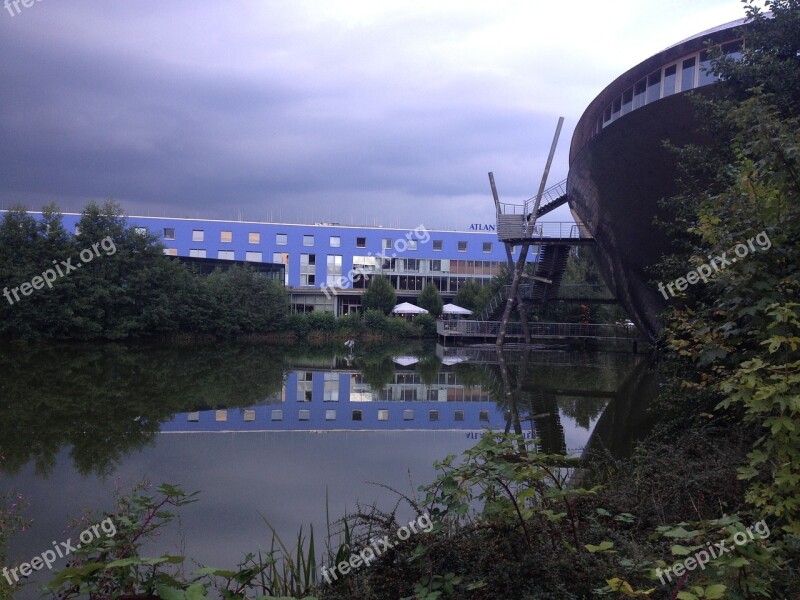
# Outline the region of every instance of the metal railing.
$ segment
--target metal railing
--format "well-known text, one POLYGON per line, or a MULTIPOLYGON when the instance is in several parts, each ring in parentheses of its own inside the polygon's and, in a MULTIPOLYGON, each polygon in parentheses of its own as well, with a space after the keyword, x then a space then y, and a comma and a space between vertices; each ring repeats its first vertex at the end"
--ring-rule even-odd
MULTIPOLYGON (((518 221, 512 225, 510 236, 512 238, 522 237, 546 241, 564 239, 592 239, 591 232, 585 227, 573 222, 538 222, 532 226, 525 220, 520 212, 518 221)), ((498 231, 505 231, 502 223, 498 223, 498 231)))
MULTIPOLYGON (((634 326, 627 325, 530 322, 529 327, 532 339, 573 339, 582 338, 605 339, 634 339, 638 337, 638 332, 634 326)), ((437 321, 437 333, 443 336, 486 337, 496 337, 499 332, 501 321, 453 320, 451 321, 437 321)), ((508 322, 507 336, 519 337, 523 335, 521 324, 517 322, 508 322)))
MULTIPOLYGON (((528 215, 532 213, 536 198, 535 196, 526 200, 522 203, 518 203, 498 202, 499 210, 500 214, 513 214, 528 215)), ((540 205, 540 210, 549 204, 556 201, 567 193, 566 186, 567 180, 564 180, 546 189, 543 193, 540 205)))

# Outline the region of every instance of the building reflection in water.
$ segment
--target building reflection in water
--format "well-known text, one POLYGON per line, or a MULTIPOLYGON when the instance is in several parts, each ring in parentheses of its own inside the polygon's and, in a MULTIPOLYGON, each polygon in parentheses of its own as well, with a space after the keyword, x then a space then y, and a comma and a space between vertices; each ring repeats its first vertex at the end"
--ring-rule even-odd
POLYGON ((570 389, 539 384, 530 372, 532 367, 541 366, 556 368, 598 366, 582 364, 586 355, 564 352, 524 351, 501 353, 493 350, 467 353, 462 350, 441 349, 436 357, 397 356, 383 358, 380 364, 356 365, 350 357, 294 365, 287 373, 280 392, 253 406, 179 413, 162 425, 162 432, 295 431, 362 431, 463 430, 469 438, 477 439, 484 430, 514 432, 526 439, 537 439, 540 452, 566 454, 581 450, 568 447, 562 422, 562 412, 588 430, 614 394, 614 390, 570 389))

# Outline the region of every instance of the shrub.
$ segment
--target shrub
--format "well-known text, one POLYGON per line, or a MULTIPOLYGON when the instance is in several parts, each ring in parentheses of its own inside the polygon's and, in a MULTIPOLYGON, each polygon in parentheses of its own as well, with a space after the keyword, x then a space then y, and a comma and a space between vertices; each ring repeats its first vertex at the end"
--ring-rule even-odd
POLYGON ((337 321, 335 316, 331 312, 315 311, 316 312, 307 313, 307 317, 309 325, 311 331, 322 331, 327 332, 337 330, 337 321))
POLYGON ((337 322, 338 331, 350 333, 354 335, 357 335, 361 333, 366 329, 362 316, 357 313, 348 313, 350 314, 340 317, 337 322))
POLYGON ((431 314, 420 314, 414 319, 414 323, 422 330, 422 335, 425 337, 434 337, 437 335, 436 320, 431 314))
POLYGON ((299 337, 306 337, 311 329, 311 324, 307 314, 303 313, 294 313, 287 316, 286 321, 286 327, 299 337))
POLYGON ((364 324, 367 330, 374 332, 382 332, 387 331, 388 326, 387 323, 388 319, 382 311, 374 309, 368 309, 364 316, 364 324))

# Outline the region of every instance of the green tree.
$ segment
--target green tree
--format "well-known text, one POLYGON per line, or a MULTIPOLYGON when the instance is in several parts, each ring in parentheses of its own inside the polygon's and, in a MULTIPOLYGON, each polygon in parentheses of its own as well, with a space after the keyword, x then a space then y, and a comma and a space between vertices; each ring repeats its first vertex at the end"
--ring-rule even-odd
POLYGON ((473 311, 477 311, 481 309, 484 303, 482 301, 484 293, 481 285, 473 280, 468 280, 458 291, 453 301, 456 305, 473 311))
POLYGON ((718 400, 717 413, 753 432, 754 446, 738 476, 750 484, 746 498, 760 515, 774 520, 776 526, 793 535, 800 533, 800 504, 795 483, 800 479, 800 335, 800 305, 797 301, 800 284, 800 172, 800 60, 800 1, 779 0, 765 3, 774 16, 766 19, 750 2, 746 8, 752 22, 740 62, 717 56, 712 69, 723 79, 707 113, 711 130, 721 133, 705 153, 696 148, 681 149, 683 193, 676 203, 676 224, 685 231, 680 243, 684 250, 662 263, 666 273, 685 272, 687 263, 696 268, 725 253, 729 261, 704 285, 692 286, 683 297, 675 299, 667 313, 666 341, 673 354, 687 362, 685 384, 699 398, 704 394, 718 400))
POLYGON ((365 310, 379 310, 388 315, 397 303, 397 295, 395 290, 387 278, 381 276, 371 277, 369 285, 362 298, 362 305, 365 310))
POLYGON ((432 316, 437 317, 441 316, 442 309, 444 304, 438 289, 433 282, 430 282, 425 285, 418 298, 418 305, 427 310, 432 316))

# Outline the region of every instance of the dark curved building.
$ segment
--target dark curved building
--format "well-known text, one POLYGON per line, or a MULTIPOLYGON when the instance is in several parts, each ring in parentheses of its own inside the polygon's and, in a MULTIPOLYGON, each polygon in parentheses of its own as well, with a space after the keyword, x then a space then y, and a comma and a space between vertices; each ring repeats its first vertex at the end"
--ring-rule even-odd
POLYGON ((597 241, 597 259, 606 282, 643 332, 653 340, 660 328, 658 317, 667 301, 650 281, 658 278, 646 271, 668 250, 668 236, 652 222, 656 216, 665 217, 657 202, 677 194, 675 157, 663 146, 666 139, 677 145, 704 142, 701 124, 688 94, 718 80, 704 69, 710 65, 706 41, 721 45, 724 52, 735 55, 743 48, 739 32, 745 20, 738 20, 701 33, 668 48, 636 65, 608 85, 589 105, 577 124, 571 143, 567 190, 573 215, 591 231, 597 241))

